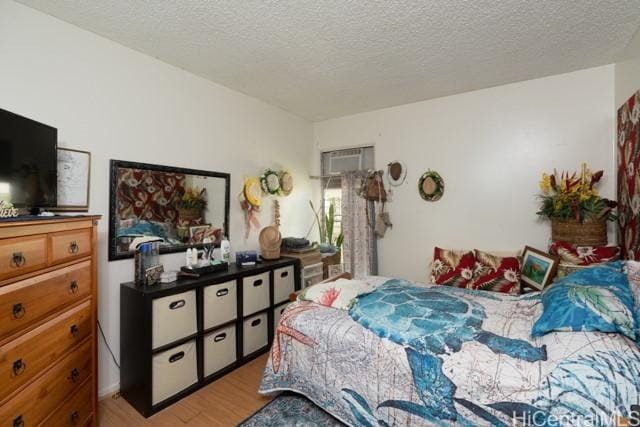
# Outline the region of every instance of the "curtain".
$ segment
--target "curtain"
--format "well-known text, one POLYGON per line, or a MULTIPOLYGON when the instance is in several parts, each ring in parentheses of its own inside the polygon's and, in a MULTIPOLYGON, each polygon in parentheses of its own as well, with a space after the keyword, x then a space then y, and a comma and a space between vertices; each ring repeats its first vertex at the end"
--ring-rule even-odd
POLYGON ((347 173, 342 176, 341 185, 342 199, 341 203, 342 229, 344 235, 343 252, 344 269, 354 277, 359 277, 377 274, 377 254, 376 241, 373 228, 369 224, 375 218, 374 203, 366 200, 357 194, 362 174, 356 173, 347 173), (369 208, 369 215, 366 214, 369 208))

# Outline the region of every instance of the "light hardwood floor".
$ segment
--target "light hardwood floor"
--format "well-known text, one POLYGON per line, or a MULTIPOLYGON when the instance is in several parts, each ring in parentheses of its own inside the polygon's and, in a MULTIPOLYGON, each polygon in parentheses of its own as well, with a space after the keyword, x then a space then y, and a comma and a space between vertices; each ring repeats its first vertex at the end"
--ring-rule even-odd
POLYGON ((261 396, 257 392, 268 356, 265 354, 247 364, 203 388, 153 416, 147 419, 142 416, 122 398, 115 399, 107 398, 99 402, 99 410, 98 423, 99 427, 144 426, 235 426, 270 401, 270 397, 261 396))

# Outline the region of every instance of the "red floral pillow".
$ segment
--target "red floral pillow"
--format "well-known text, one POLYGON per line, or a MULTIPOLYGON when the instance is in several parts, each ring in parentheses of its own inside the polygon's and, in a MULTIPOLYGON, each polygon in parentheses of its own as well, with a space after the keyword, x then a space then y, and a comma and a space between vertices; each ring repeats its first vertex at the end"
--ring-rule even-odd
POLYGON ((520 287, 521 267, 518 257, 500 257, 476 249, 475 254, 476 262, 474 272, 473 281, 468 288, 483 290, 513 294, 519 294, 521 289, 520 287))
POLYGON ((473 271, 475 263, 475 257, 473 252, 447 250, 435 247, 431 275, 431 282, 437 284, 457 287, 462 288, 466 288, 473 278, 473 271))
POLYGON ((618 259, 621 249, 617 246, 601 246, 597 247, 587 246, 579 246, 566 242, 559 241, 552 243, 549 252, 553 255, 560 257, 562 261, 568 263, 576 265, 588 265, 612 261, 618 259))

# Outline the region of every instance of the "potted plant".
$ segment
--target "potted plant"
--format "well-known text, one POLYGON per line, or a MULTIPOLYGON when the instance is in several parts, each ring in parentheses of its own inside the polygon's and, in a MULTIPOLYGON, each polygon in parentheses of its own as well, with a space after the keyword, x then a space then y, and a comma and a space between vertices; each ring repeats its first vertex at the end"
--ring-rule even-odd
POLYGON ((537 215, 551 219, 552 241, 566 241, 577 245, 588 246, 603 246, 607 244, 607 232, 606 221, 616 219, 612 211, 616 203, 600 196, 596 187, 603 175, 603 171, 591 172, 585 163, 579 174, 575 172, 571 173, 563 171, 560 175, 554 168, 553 174, 543 173, 540 188, 542 193, 539 197, 541 205, 537 215))
POLYGON ((342 231, 334 239, 335 219, 335 202, 330 203, 327 214, 319 214, 319 210, 316 210, 312 201, 309 201, 310 205, 315 215, 315 221, 318 225, 320 241, 319 245, 321 253, 327 253, 332 254, 339 253, 343 242, 344 237, 342 231))
POLYGON ((200 190, 196 187, 186 189, 179 202, 178 208, 178 212, 181 222, 190 224, 200 221, 203 215, 203 210, 207 207, 206 188, 200 190))

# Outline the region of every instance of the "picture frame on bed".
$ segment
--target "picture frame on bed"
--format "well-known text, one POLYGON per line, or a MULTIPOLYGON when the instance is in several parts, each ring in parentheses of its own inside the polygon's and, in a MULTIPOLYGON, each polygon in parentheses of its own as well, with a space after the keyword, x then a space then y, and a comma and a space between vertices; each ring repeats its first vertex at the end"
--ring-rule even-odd
POLYGON ((536 290, 542 290, 552 281, 556 274, 559 263, 559 258, 531 247, 525 246, 522 257, 522 266, 521 279, 524 285, 532 288, 536 290))

